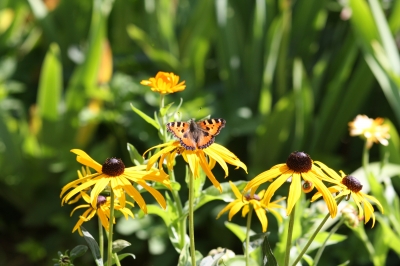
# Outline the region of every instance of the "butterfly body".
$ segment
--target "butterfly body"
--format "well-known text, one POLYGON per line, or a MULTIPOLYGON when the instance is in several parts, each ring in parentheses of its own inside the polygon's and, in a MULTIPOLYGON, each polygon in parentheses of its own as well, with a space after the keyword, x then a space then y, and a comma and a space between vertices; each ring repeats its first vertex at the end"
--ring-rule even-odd
POLYGON ((180 140, 181 145, 186 149, 189 150, 204 149, 211 145, 215 140, 215 136, 219 134, 221 130, 225 125, 226 121, 223 119, 209 119, 196 122, 192 119, 188 122, 173 122, 167 123, 167 130, 180 140))

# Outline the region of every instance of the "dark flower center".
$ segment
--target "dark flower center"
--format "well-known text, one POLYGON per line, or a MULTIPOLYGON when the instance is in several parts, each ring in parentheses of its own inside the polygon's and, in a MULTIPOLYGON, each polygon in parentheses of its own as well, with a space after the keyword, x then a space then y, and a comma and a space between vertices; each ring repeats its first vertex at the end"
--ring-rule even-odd
POLYGON ((252 196, 249 195, 251 194, 246 194, 248 195, 245 195, 246 200, 248 200, 248 201, 252 199, 259 201, 262 199, 256 194, 255 194, 252 196))
POLYGON ((99 195, 97 198, 97 208, 98 208, 102 205, 106 203, 107 200, 105 196, 99 195))
POLYGON ((125 166, 121 159, 119 159, 112 157, 113 158, 108 158, 102 166, 102 171, 103 173, 112 177, 118 176, 124 173, 125 166))
POLYGON ((308 172, 312 167, 312 160, 309 155, 303 152, 300 152, 296 151, 292 153, 291 153, 288 158, 286 162, 286 164, 289 168, 290 169, 296 172, 302 173, 303 172, 308 172))
POLYGON ((345 176, 341 181, 343 185, 344 185, 353 192, 357 193, 358 192, 362 189, 363 185, 359 182, 359 180, 352 176, 345 176))

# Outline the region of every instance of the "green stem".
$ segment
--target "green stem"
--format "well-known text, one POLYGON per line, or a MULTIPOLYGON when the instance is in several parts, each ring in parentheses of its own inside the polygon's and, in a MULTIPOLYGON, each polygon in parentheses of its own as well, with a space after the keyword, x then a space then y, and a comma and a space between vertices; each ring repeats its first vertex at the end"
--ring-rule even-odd
POLYGON ((287 239, 286 244, 285 261, 284 265, 287 266, 289 265, 290 255, 291 245, 292 241, 292 237, 294 225, 295 212, 296 206, 294 206, 290 215, 290 216, 287 239))
POLYGON ((113 234, 113 230, 114 212, 114 194, 112 188, 110 191, 110 197, 111 199, 110 204, 110 208, 109 227, 108 243, 107 254, 107 260, 108 258, 107 264, 108 266, 112 266, 112 250, 113 234))
POLYGON ((99 244, 100 252, 102 260, 104 260, 104 238, 103 229, 100 218, 98 216, 98 222, 99 238, 99 244))
POLYGON ((332 229, 322 245, 319 249, 314 259, 314 266, 317 266, 318 263, 326 245, 326 244, 331 236, 338 230, 343 223, 344 221, 344 219, 341 219, 332 229))
POLYGON ((249 248, 249 242, 251 226, 251 222, 253 210, 253 205, 251 204, 249 204, 249 210, 247 218, 246 238, 245 254, 246 260, 246 266, 249 266, 249 253, 250 255, 249 248))
MULTIPOLYGON (((303 249, 298 256, 292 265, 295 266, 301 259, 319 232, 330 216, 330 213, 328 213, 317 228, 306 244, 303 249)), ((342 196, 336 201, 337 205, 346 197, 344 196, 342 196)))
MULTIPOLYGON (((178 226, 179 238, 180 248, 183 249, 185 245, 186 231, 186 219, 179 219, 184 215, 182 203, 180 198, 179 195, 178 191, 172 189, 170 192, 171 192, 174 201, 174 205, 177 211, 178 215, 178 226)), ((175 178, 174 171, 172 170, 170 171, 169 172, 170 180, 175 183, 175 178)))
POLYGON ((121 266, 117 253, 113 253, 115 263, 117 266, 121 266))
POLYGON ((369 254, 370 259, 373 261, 374 265, 378 265, 380 264, 376 262, 375 251, 375 250, 373 246, 369 240, 367 236, 363 227, 360 227, 354 230, 358 236, 364 244, 369 254))
POLYGON ((189 228, 190 248, 190 252, 191 256, 192 266, 196 266, 195 248, 194 233, 194 183, 194 178, 190 170, 189 173, 189 221, 189 228))

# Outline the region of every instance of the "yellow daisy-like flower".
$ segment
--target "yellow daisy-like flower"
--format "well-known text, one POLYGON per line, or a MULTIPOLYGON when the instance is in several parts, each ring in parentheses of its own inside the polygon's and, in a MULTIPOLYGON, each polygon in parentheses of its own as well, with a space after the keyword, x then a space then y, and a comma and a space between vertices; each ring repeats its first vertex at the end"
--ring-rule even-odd
POLYGON ((222 193, 222 188, 217 180, 211 171, 217 162, 221 165, 225 173, 225 177, 228 176, 228 168, 226 163, 234 165, 238 168, 240 167, 247 172, 247 168, 245 164, 239 160, 237 156, 224 147, 216 143, 214 143, 208 147, 203 149, 187 150, 181 145, 179 141, 173 141, 155 146, 146 151, 145 153, 153 149, 162 148, 162 149, 153 155, 149 160, 146 169, 150 169, 158 160, 161 167, 165 159, 167 164, 168 169, 172 169, 174 164, 175 156, 181 154, 186 162, 187 162, 192 173, 195 178, 199 177, 199 172, 200 168, 203 170, 214 186, 222 193))
POLYGON ((317 164, 327 168, 323 163, 313 161, 307 153, 297 151, 290 154, 285 164, 279 164, 274 166, 270 169, 260 174, 250 181, 244 189, 245 194, 249 189, 253 195, 260 185, 268 181, 275 179, 269 186, 265 193, 264 201, 269 203, 276 190, 280 187, 287 181, 291 182, 288 196, 287 211, 287 215, 290 214, 294 206, 301 196, 302 188, 302 178, 305 185, 304 191, 307 192, 311 191, 314 187, 321 192, 324 199, 327 205, 332 218, 336 216, 337 212, 337 205, 331 193, 322 181, 329 181, 331 178, 324 173, 320 168, 315 165, 316 162, 317 164))
POLYGON ((237 199, 229 203, 226 207, 221 210, 217 216, 217 219, 223 214, 229 210, 229 214, 228 218, 230 222, 232 218, 241 208, 242 210, 242 217, 245 217, 248 213, 250 209, 250 204, 252 205, 255 212, 262 226, 262 230, 264 233, 267 229, 268 224, 268 220, 266 214, 267 210, 274 214, 281 223, 282 221, 281 216, 274 209, 283 207, 277 203, 285 198, 282 198, 276 201, 266 203, 261 200, 264 196, 265 190, 251 196, 250 194, 244 197, 243 196, 233 182, 229 181, 231 188, 237 199))
MULTIPOLYGON (((107 197, 100 195, 97 198, 97 203, 96 208, 93 208, 91 204, 90 197, 87 193, 81 192, 82 197, 87 204, 83 204, 78 206, 71 211, 71 217, 75 211, 82 208, 87 208, 87 210, 81 215, 72 232, 78 231, 81 236, 82 234, 80 227, 83 223, 88 221, 93 218, 96 213, 99 218, 102 225, 108 232, 109 228, 110 208, 110 197, 107 197)), ((130 209, 122 207, 117 200, 114 203, 114 210, 120 211, 124 215, 127 220, 130 215, 133 219, 134 216, 130 209)), ((125 202, 132 206, 134 205, 129 202, 125 202)), ((112 222, 115 223, 115 220, 112 222)))
MULTIPOLYGON (((346 175, 340 170, 341 177, 332 169, 328 168, 323 170, 334 179, 333 180, 334 186, 328 188, 331 193, 337 193, 336 198, 343 196, 352 197, 358 208, 359 212, 359 218, 363 217, 365 212, 365 224, 372 218, 373 223, 371 227, 374 227, 375 221, 374 209, 372 205, 369 201, 373 202, 378 206, 383 214, 383 208, 379 201, 374 197, 361 192, 362 184, 355 177, 346 175)), ((322 195, 318 192, 313 196, 311 201, 314 201, 322 195)))
POLYGON ((171 72, 172 73, 163 72, 159 71, 154 78, 149 78, 149 80, 141 80, 140 84, 148 86, 150 86, 152 91, 157 92, 161 94, 168 94, 177 92, 181 91, 185 89, 186 85, 184 85, 185 81, 183 81, 179 83, 179 76, 178 76, 171 72))
POLYGON ((77 161, 86 166, 93 168, 97 173, 89 175, 71 182, 64 186, 61 192, 60 197, 70 189, 73 189, 67 193, 62 200, 62 204, 69 201, 73 196, 86 189, 91 187, 90 197, 90 201, 93 208, 96 208, 97 204, 97 198, 102 191, 106 188, 112 189, 116 197, 119 201, 122 207, 125 207, 125 192, 135 200, 143 211, 147 214, 147 209, 145 201, 137 189, 130 183, 133 182, 141 186, 150 193, 165 210, 166 203, 164 198, 161 193, 147 184, 146 181, 154 181, 162 183, 170 188, 170 182, 167 174, 163 171, 152 169, 146 169, 146 165, 137 166, 126 168, 122 161, 120 159, 112 158, 107 159, 105 163, 101 165, 94 160, 87 154, 83 151, 78 149, 74 149, 70 151, 77 154, 77 161))
POLYGON ((383 125, 384 119, 380 118, 372 119, 365 115, 357 115, 353 121, 348 123, 351 136, 361 136, 367 140, 367 148, 370 149, 373 143, 379 143, 385 146, 389 145, 388 144, 388 140, 390 136, 389 132, 390 128, 388 125, 383 125))

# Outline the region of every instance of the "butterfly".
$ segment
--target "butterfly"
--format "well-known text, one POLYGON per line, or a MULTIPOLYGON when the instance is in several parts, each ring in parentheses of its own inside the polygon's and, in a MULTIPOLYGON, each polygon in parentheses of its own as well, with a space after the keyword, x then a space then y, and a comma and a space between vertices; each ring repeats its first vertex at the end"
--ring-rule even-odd
POLYGON ((180 140, 181 145, 187 150, 204 149, 213 144, 215 140, 215 136, 219 134, 221 130, 225 125, 226 121, 223 119, 220 118, 216 119, 209 119, 196 122, 192 119, 188 122, 171 122, 166 124, 167 130, 180 140))

